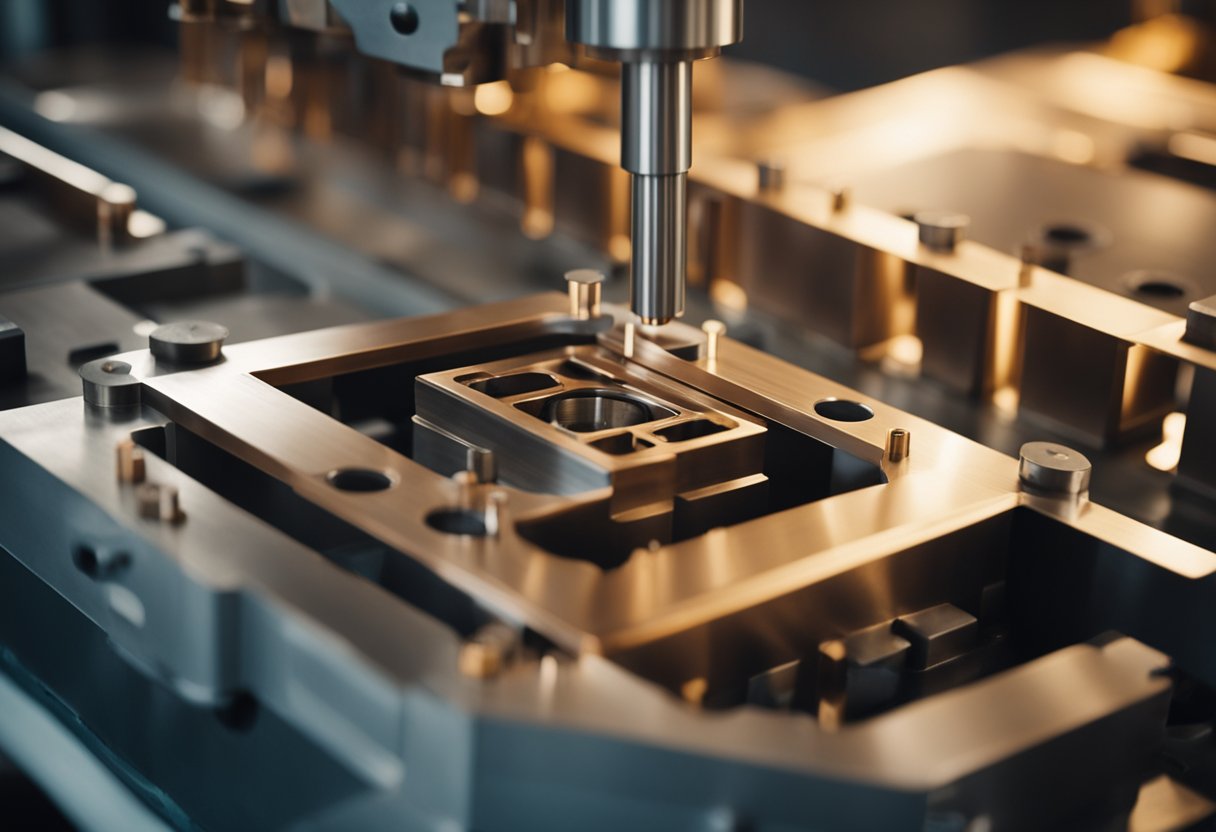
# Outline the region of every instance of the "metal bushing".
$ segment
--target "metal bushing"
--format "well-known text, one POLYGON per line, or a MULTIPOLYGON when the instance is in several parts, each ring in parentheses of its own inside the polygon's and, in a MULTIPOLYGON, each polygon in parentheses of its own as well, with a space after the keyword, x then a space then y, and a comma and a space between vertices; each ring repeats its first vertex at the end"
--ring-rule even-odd
POLYGON ((909 430, 902 428, 893 428, 888 431, 886 446, 886 455, 888 460, 892 462, 900 462, 908 458, 910 451, 911 434, 909 430))
POLYGON ((82 380, 84 400, 91 405, 104 408, 116 408, 136 406, 140 403, 142 383, 139 379, 131 375, 132 368, 130 364, 112 359, 99 359, 82 365, 78 371, 82 380))
POLYGON ((602 313, 602 285, 607 276, 595 269, 577 269, 565 272, 569 296, 571 317, 577 320, 588 320, 600 317, 602 313))
POLYGON ((703 322, 701 329, 705 335, 705 358, 711 362, 716 362, 718 357, 720 340, 727 332, 726 324, 718 320, 711 319, 703 322))
POLYGON ((566 0, 566 31, 568 40, 594 49, 624 52, 681 52, 693 57, 707 56, 742 39, 743 25, 742 0, 566 0))
POLYGON ((214 362, 220 358, 224 341, 229 335, 228 329, 221 325, 204 321, 182 321, 165 324, 152 331, 149 336, 149 346, 152 354, 157 360, 180 366, 203 366, 214 362))
POLYGON ((1052 442, 1031 442, 1023 445, 1020 451, 1019 480, 1030 491, 1058 495, 1079 495, 1089 490, 1092 466, 1087 457, 1073 449, 1052 442))
POLYGON ((137 204, 137 195, 134 189, 127 185, 113 182, 104 187, 97 197, 98 238, 104 243, 121 244, 129 240, 129 224, 137 204))

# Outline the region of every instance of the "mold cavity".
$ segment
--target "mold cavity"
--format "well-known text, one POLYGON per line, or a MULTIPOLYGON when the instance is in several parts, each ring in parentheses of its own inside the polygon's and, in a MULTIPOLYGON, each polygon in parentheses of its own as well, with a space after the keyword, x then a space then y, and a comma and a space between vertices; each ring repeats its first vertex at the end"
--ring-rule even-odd
POLYGON ((873 411, 867 406, 855 401, 831 398, 822 400, 816 403, 814 407, 816 413, 823 417, 834 421, 849 422, 859 422, 871 419, 874 415, 873 411))
POLYGON ((545 418, 553 424, 576 433, 586 433, 634 426, 673 415, 671 411, 618 392, 606 390, 582 390, 554 397, 547 402, 545 409, 545 418))
MULTIPOLYGON (((614 570, 630 560, 638 551, 688 540, 707 533, 710 529, 735 525, 835 495, 886 482, 881 468, 782 425, 768 421, 762 454, 751 474, 726 480, 707 489, 699 488, 677 494, 669 507, 655 505, 652 511, 615 514, 609 498, 577 503, 555 513, 514 519, 517 535, 557 556, 591 563, 603 570, 614 570)), ((597 440, 627 451, 629 431, 616 431, 597 440)))
POLYGON ((559 382, 549 374, 534 372, 528 372, 499 377, 494 377, 469 383, 469 388, 485 394, 495 398, 505 398, 543 390, 558 386, 559 382))
POLYGON ((327 477, 329 484, 340 490, 350 492, 373 492, 386 490, 394 484, 392 478, 384 472, 370 469, 354 468, 345 468, 330 472, 327 477))
POLYGON ((488 533, 483 517, 479 514, 470 510, 458 509, 441 509, 427 514, 426 521, 430 527, 447 534, 483 537, 488 533))
POLYGON ((649 442, 638 438, 627 432, 604 437, 589 443, 593 447, 603 452, 613 455, 623 455, 654 446, 649 442))
POLYGON ((654 431, 655 435, 668 442, 680 442, 712 435, 727 430, 727 427, 707 419, 698 419, 679 423, 654 431))

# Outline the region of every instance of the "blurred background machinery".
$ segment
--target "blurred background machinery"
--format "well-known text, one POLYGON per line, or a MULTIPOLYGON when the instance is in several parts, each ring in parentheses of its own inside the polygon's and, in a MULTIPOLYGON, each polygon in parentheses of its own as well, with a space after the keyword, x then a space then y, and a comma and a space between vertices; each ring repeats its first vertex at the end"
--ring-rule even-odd
POLYGON ((666 829, 1166 830, 1212 828, 1216 814, 1216 603, 1216 279, 1211 272, 1216 216, 1216 5, 1208 2, 851 2, 671 0, 672 17, 645 18, 646 1, 7 0, 0 16, 0 755, 0 827, 39 829, 666 829))

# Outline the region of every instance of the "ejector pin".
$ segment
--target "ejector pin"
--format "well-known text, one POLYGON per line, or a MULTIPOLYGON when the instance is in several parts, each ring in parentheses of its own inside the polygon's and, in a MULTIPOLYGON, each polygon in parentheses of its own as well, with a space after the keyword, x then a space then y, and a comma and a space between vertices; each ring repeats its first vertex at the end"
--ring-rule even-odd
POLYGON ((669 175, 634 175, 632 183, 632 264, 631 293, 633 310, 646 325, 660 325, 682 315, 684 310, 687 248, 687 232, 686 199, 687 173, 669 175))

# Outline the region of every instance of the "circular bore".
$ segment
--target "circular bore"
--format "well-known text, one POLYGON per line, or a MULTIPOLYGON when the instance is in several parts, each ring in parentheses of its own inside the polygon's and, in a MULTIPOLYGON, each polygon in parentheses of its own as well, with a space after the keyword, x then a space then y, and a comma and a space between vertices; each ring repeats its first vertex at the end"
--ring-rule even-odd
POLYGON ((1095 224, 1082 221, 1057 221, 1047 223, 1039 228, 1037 236, 1039 244, 1049 251, 1064 251, 1074 252, 1106 246, 1110 241, 1110 233, 1095 224))
POLYGON ((1023 445, 1020 452, 1019 477, 1023 485, 1033 491, 1057 494, 1081 494, 1089 489, 1092 467, 1089 460, 1080 452, 1057 443, 1045 442, 1031 442, 1023 445))
POLYGON ((227 328, 215 323, 203 321, 183 321, 160 325, 149 334, 149 347, 156 360, 179 365, 204 365, 216 361, 221 355, 223 343, 230 333, 227 328))
POLYGON ((633 426, 653 421, 652 411, 647 404, 616 392, 596 390, 574 392, 557 397, 550 401, 546 409, 548 420, 554 425, 576 433, 587 433, 633 426))
POLYGON ((427 514, 426 521, 431 528, 447 534, 480 537, 487 536, 488 530, 483 514, 467 509, 441 509, 427 514))
POLYGON ((327 480, 331 486, 342 491, 358 493, 367 493, 388 490, 394 483, 393 478, 385 472, 372 469, 356 468, 345 468, 332 471, 327 476, 327 480))
POLYGON ((1042 236, 1045 242, 1058 245, 1075 246, 1088 244, 1092 242, 1092 233, 1087 229, 1081 226, 1067 223, 1050 224, 1044 228, 1042 236))
POLYGON ((400 35, 407 36, 414 34, 419 29, 420 19, 416 10, 409 3, 396 3, 390 11, 390 22, 395 31, 400 35))
POLYGON ((1138 270, 1126 274, 1123 279, 1125 285, 1136 295, 1155 300, 1172 300, 1182 298, 1192 293, 1192 289, 1186 280, 1168 272, 1147 270, 1138 270))
POLYGON ((819 401, 815 404, 814 409, 817 414, 827 419, 844 422, 859 422, 871 419, 874 415, 873 410, 867 406, 855 401, 832 398, 819 401))

